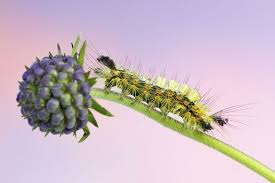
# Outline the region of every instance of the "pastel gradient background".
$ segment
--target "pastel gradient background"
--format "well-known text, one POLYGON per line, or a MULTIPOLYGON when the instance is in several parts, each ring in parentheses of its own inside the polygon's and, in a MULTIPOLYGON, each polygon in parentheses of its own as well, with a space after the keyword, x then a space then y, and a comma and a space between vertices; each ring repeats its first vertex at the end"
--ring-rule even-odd
POLYGON ((275 2, 271 0, 232 0, 224 1, 220 0, 138 1, 61 1, 39 1, 35 0, 15 1, 0 0, 0 51, 1 59, 0 86, 1 110, 0 147, 0 182, 11 183, 56 183, 60 182, 73 183, 91 182, 96 183, 121 182, 126 183, 155 182, 162 183, 205 182, 218 183, 245 182, 262 183, 267 181, 253 172, 225 156, 209 148, 161 126, 157 123, 132 110, 120 105, 101 100, 99 101, 116 115, 112 118, 97 115, 100 129, 92 129, 92 134, 85 143, 79 145, 72 135, 60 137, 50 135, 46 138, 38 131, 32 132, 26 120, 22 119, 15 100, 18 89, 18 83, 24 70, 24 65, 30 65, 36 57, 43 57, 50 51, 56 53, 56 42, 60 43, 64 51, 69 52, 71 43, 80 31, 91 40, 97 49, 124 63, 126 56, 134 69, 139 62, 143 65, 142 73, 152 73, 155 67, 155 74, 165 71, 167 78, 182 80, 189 74, 191 79, 190 83, 194 86, 199 82, 203 92, 212 87, 211 94, 219 97, 213 109, 220 109, 228 106, 254 102, 253 110, 241 111, 240 121, 247 124, 233 123, 237 128, 225 128, 221 136, 217 131, 213 134, 220 139, 244 151, 274 169, 275 165, 275 147, 274 140, 275 118, 275 81, 275 2))

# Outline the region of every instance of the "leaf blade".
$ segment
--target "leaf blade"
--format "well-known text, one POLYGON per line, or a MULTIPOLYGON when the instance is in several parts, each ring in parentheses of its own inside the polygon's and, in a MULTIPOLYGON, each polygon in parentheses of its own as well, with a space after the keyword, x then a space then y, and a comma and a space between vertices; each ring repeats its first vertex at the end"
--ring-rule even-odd
POLYGON ((80 140, 77 142, 81 143, 86 140, 89 135, 90 135, 90 131, 87 125, 83 128, 84 133, 80 140))
POLYGON ((79 47, 80 39, 80 34, 79 34, 73 46, 71 56, 74 57, 76 55, 78 47, 79 47))
POLYGON ((80 64, 82 67, 84 63, 84 61, 85 53, 87 45, 85 40, 81 48, 79 53, 79 57, 77 61, 79 65, 80 64))
POLYGON ((92 123, 94 126, 98 128, 98 124, 95 118, 94 117, 94 116, 90 110, 88 113, 88 121, 92 123))
POLYGON ((91 108, 104 115, 112 117, 113 115, 113 114, 99 104, 97 101, 92 98, 91 100, 92 102, 91 108))
POLYGON ((97 80, 96 79, 98 78, 94 77, 93 78, 89 78, 88 81, 91 87, 92 87, 96 84, 97 80))

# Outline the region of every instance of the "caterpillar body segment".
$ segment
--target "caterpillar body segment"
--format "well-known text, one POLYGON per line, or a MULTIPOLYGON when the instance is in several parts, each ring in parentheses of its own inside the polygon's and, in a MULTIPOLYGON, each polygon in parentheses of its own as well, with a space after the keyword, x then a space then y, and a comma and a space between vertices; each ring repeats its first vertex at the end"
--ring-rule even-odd
POLYGON ((208 108, 201 100, 202 97, 198 91, 190 87, 186 84, 180 84, 173 80, 168 81, 163 77, 159 77, 155 79, 151 79, 143 76, 138 73, 132 72, 126 69, 118 69, 113 60, 106 56, 99 56, 96 60, 100 63, 100 67, 95 68, 94 71, 97 75, 105 80, 105 90, 108 91, 115 87, 120 88, 123 96, 131 95, 135 98, 135 102, 143 102, 147 103, 149 108, 159 108, 163 115, 170 113, 180 116, 186 126, 192 129, 202 131, 208 131, 213 129, 213 123, 223 127, 229 120, 217 114, 211 115, 208 108))

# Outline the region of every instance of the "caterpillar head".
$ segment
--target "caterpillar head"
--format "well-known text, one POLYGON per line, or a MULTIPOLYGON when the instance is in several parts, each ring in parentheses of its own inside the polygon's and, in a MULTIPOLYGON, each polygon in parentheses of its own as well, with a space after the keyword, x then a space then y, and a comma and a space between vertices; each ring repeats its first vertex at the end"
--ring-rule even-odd
POLYGON ((215 123, 216 122, 218 125, 223 126, 228 123, 228 118, 224 118, 220 116, 214 116, 216 115, 212 116, 212 117, 215 123))
POLYGON ((104 65, 110 69, 112 70, 116 70, 116 67, 114 62, 110 57, 106 56, 102 56, 104 55, 100 56, 97 58, 97 60, 98 62, 104 65))

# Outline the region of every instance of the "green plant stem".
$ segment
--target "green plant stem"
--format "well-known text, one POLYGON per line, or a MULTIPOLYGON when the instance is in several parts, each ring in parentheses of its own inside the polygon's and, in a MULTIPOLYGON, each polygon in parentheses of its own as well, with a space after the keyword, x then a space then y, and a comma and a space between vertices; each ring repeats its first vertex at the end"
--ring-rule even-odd
POLYGON ((141 113, 158 122, 164 126, 173 130, 183 135, 193 139, 210 147, 222 153, 244 165, 254 171, 260 175, 264 177, 271 182, 275 182, 275 172, 263 164, 258 161, 235 148, 213 137, 201 132, 197 132, 186 128, 181 122, 174 120, 168 117, 165 117, 156 111, 150 110, 144 104, 138 103, 133 103, 133 99, 126 97, 121 97, 119 93, 112 92, 108 93, 108 94, 101 89, 96 89, 92 89, 92 96, 94 97, 103 99, 115 102, 129 107, 141 113))

